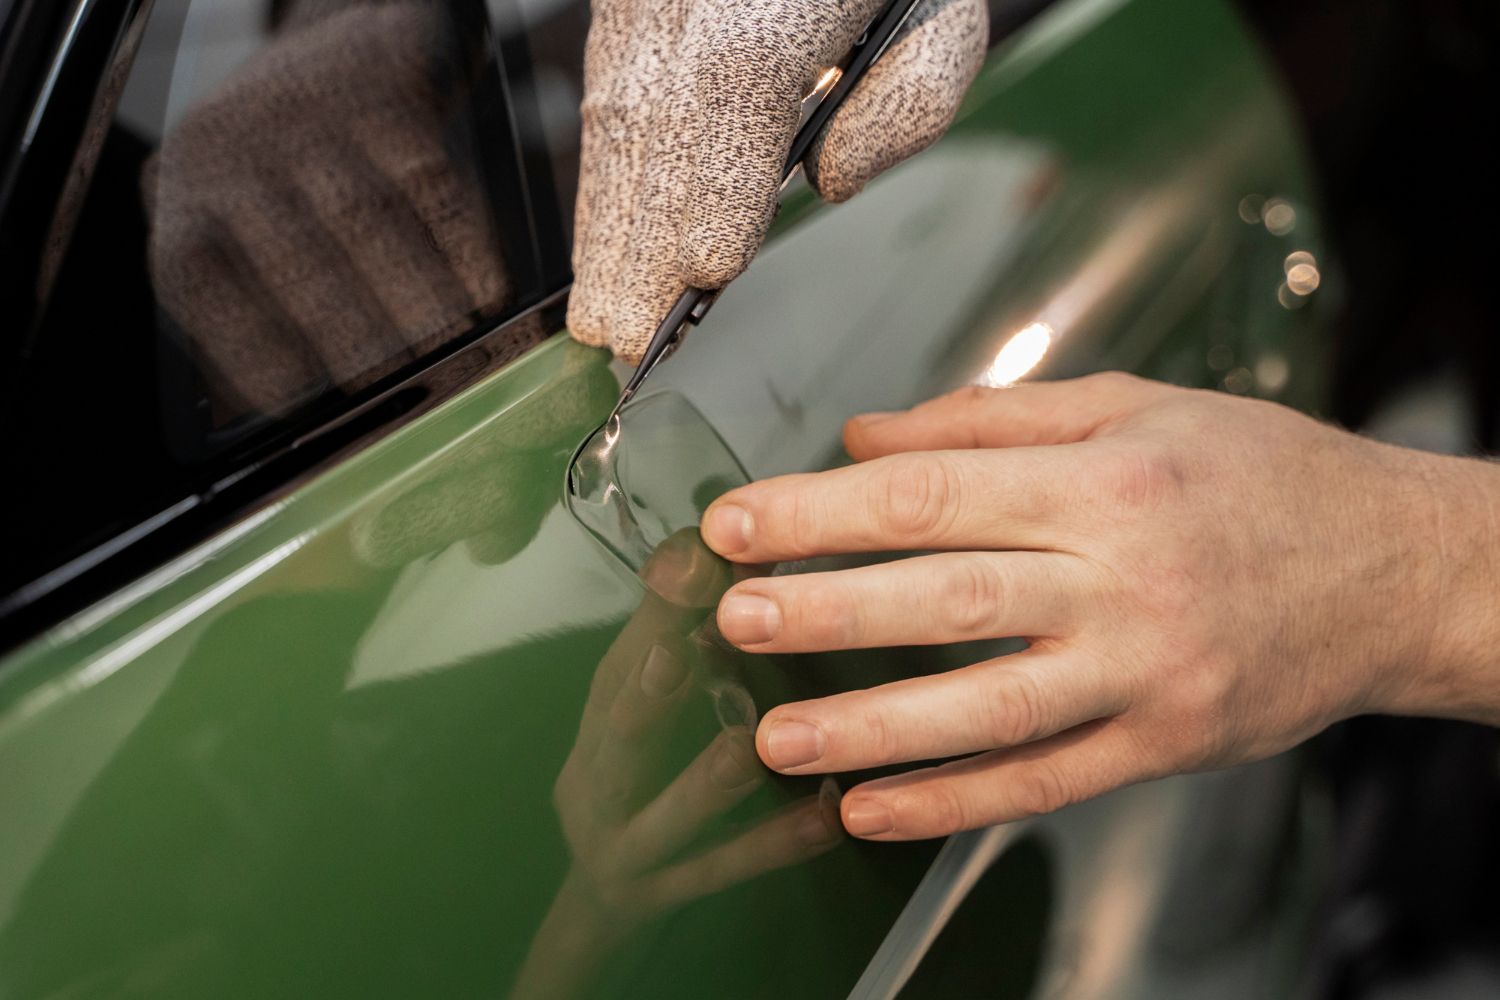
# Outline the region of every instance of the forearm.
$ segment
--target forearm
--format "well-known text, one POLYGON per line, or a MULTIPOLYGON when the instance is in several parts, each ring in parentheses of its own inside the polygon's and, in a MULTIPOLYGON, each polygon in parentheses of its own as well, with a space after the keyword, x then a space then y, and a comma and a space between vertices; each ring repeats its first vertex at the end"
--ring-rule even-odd
POLYGON ((587 888, 575 868, 565 880, 537 933, 509 995, 512 1000, 560 1000, 579 995, 594 978, 601 964, 637 926, 636 921, 619 912, 610 913, 587 888))

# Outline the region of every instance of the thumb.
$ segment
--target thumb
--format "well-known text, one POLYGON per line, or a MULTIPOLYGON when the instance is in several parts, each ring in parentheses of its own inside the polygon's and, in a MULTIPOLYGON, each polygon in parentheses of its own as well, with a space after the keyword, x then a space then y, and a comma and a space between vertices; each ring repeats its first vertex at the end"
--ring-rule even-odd
POLYGON ((899 413, 862 415, 846 422, 843 434, 846 451, 859 462, 892 454, 915 451, 1034 446, 1074 443, 1097 437, 1114 424, 1145 407, 1159 395, 1162 385, 1114 371, 1066 381, 1033 383, 1004 388, 966 387, 899 413))
POLYGON ((872 178, 934 143, 949 127, 964 95, 983 63, 988 42, 988 14, 985 0, 921 0, 889 51, 877 61, 820 135, 804 161, 808 180, 824 199, 838 204, 859 192, 872 178))

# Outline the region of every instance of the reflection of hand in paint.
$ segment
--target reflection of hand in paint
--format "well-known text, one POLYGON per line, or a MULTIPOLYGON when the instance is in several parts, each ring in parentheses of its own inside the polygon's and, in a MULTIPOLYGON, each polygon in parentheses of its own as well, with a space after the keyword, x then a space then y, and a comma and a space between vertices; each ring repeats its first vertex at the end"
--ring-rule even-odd
POLYGON ((665 757, 676 720, 695 689, 688 662, 692 637, 732 581, 729 567, 702 546, 695 529, 686 529, 663 542, 641 573, 650 590, 596 670, 575 743, 554 788, 554 802, 574 861, 532 945, 511 995, 515 998, 571 996, 587 985, 601 962, 647 922, 679 906, 772 870, 807 860, 834 846, 842 836, 836 786, 827 781, 821 794, 790 803, 729 838, 702 847, 697 842, 712 823, 760 787, 767 773, 754 754, 752 716, 739 725, 723 718, 722 731, 663 787, 657 764, 665 757))
POLYGON ((600 422, 619 392, 618 383, 595 351, 569 344, 557 373, 527 397, 523 405, 513 407, 412 476, 359 514, 351 529, 353 550, 364 566, 401 567, 464 540, 473 558, 490 565, 503 563, 528 545, 547 515, 556 508, 566 460, 581 439, 600 422))

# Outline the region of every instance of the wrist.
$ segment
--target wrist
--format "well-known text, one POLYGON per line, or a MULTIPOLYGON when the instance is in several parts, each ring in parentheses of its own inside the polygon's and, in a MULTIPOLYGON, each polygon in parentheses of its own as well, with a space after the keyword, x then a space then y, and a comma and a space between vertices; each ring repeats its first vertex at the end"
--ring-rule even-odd
POLYGON ((1388 663, 1384 696, 1374 708, 1385 713, 1459 718, 1500 725, 1500 466, 1488 461, 1421 454, 1412 460, 1417 482, 1409 502, 1410 529, 1400 541, 1409 571, 1393 614, 1411 623, 1410 640, 1397 646, 1404 651, 1399 662, 1388 663))

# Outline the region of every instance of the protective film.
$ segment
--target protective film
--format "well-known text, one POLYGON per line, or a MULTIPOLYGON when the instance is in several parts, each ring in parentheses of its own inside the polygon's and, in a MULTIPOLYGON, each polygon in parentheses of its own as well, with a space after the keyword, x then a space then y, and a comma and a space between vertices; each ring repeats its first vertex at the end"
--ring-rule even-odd
POLYGON ((616 417, 583 442, 570 465, 567 488, 568 505, 575 518, 630 568, 639 573, 656 547, 680 529, 697 525, 708 505, 721 494, 749 482, 749 477, 725 442, 686 397, 672 390, 635 398, 616 417))

